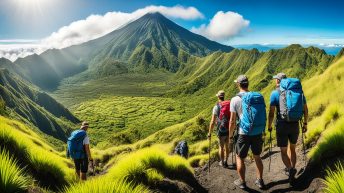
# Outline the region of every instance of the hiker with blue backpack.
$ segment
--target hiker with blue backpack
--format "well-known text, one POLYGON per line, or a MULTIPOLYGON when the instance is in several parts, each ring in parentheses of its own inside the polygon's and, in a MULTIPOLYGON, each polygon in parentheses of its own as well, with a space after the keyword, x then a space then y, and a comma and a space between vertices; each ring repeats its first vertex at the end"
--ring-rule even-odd
POLYGON ((68 138, 67 145, 67 157, 69 157, 73 159, 77 176, 82 180, 86 180, 86 174, 88 170, 88 165, 90 161, 92 163, 90 167, 94 167, 89 144, 90 144, 90 140, 87 134, 87 131, 89 127, 89 124, 85 121, 84 121, 81 126, 79 130, 76 130, 72 132, 70 137, 68 138))
POLYGON ((236 127, 237 119, 239 120, 238 134, 236 144, 235 144, 237 164, 237 171, 240 178, 234 181, 234 184, 241 189, 247 189, 245 178, 245 158, 247 157, 249 149, 251 149, 256 164, 257 172, 257 178, 254 184, 261 189, 265 189, 265 185, 263 179, 263 164, 260 155, 262 151, 263 141, 263 135, 265 131, 266 123, 266 115, 265 102, 263 97, 260 93, 256 92, 251 92, 248 90, 249 82, 248 78, 244 75, 240 75, 234 82, 236 83, 240 92, 236 96, 231 99, 230 110, 230 125, 229 138, 232 139, 234 134, 234 131, 236 127))
MULTIPOLYGON (((218 101, 213 108, 212 113, 212 117, 209 128, 208 136, 209 142, 211 139, 211 134, 213 130, 215 123, 217 127, 217 134, 219 141, 219 154, 221 161, 220 159, 219 165, 225 168, 229 167, 228 166, 227 160, 229 156, 231 148, 232 143, 230 143, 229 138, 229 130, 230 108, 230 102, 229 100, 225 100, 225 92, 221 89, 216 95, 218 99, 218 101)), ((211 146, 211 142, 210 145, 208 146, 211 146)))
POLYGON ((307 130, 308 112, 308 108, 306 103, 306 99, 303 93, 302 86, 300 80, 295 78, 289 78, 283 73, 279 73, 272 78, 276 80, 276 89, 271 93, 270 100, 270 108, 268 122, 268 128, 269 132, 272 132, 272 125, 274 117, 276 111, 276 123, 275 121, 276 132, 277 146, 280 147, 282 160, 285 166, 285 171, 289 178, 289 182, 292 186, 297 171, 295 168, 297 158, 295 149, 299 134, 299 125, 301 122, 302 132, 304 134, 307 130))

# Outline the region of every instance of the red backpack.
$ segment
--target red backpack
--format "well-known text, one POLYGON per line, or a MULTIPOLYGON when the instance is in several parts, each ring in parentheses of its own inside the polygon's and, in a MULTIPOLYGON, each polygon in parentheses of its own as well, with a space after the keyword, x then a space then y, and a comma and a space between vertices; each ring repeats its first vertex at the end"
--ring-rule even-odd
POLYGON ((230 112, 230 100, 225 100, 227 101, 224 101, 217 103, 217 105, 219 109, 217 117, 217 126, 220 133, 227 133, 229 128, 230 112))

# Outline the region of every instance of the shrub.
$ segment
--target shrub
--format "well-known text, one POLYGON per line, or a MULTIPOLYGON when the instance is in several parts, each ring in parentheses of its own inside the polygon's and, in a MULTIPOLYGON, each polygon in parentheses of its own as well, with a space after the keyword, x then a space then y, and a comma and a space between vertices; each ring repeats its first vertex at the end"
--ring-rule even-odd
POLYGON ((193 175, 193 171, 188 162, 184 159, 178 156, 169 156, 162 151, 155 148, 146 148, 148 149, 143 149, 128 155, 124 158, 119 161, 115 166, 110 169, 109 174, 110 179, 123 179, 138 184, 143 183, 149 185, 156 182, 162 179, 162 176, 167 177, 171 179, 176 179, 183 180, 183 177, 193 175))
POLYGON ((17 162, 14 158, 10 156, 8 152, 3 150, 0 150, 0 190, 6 192, 6 193, 23 192, 26 190, 31 181, 28 177, 24 175, 24 170, 18 167, 17 162))
POLYGON ((341 163, 337 163, 339 164, 336 164, 336 171, 333 171, 329 169, 327 169, 327 175, 325 178, 324 183, 326 186, 326 188, 324 188, 324 192, 327 193, 340 193, 344 192, 344 180, 343 182, 344 176, 344 169, 342 164, 341 163))
POLYGON ((141 185, 136 186, 134 187, 133 185, 122 180, 111 180, 103 177, 95 179, 89 180, 85 182, 72 185, 71 187, 65 188, 63 192, 66 193, 146 193, 150 192, 146 188, 141 185))

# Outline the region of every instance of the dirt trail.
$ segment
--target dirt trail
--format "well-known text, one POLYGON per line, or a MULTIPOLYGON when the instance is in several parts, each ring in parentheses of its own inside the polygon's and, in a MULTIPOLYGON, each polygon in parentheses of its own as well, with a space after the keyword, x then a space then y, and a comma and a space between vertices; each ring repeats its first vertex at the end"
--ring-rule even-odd
MULTIPOLYGON (((238 188, 233 184, 234 180, 238 179, 238 176, 235 170, 225 169, 219 166, 217 160, 211 164, 211 170, 208 174, 208 167, 199 168, 196 172, 196 177, 201 185, 207 189, 211 193, 245 192, 316 192, 320 192, 322 185, 321 179, 324 175, 323 168, 304 169, 303 155, 300 150, 297 150, 298 160, 296 168, 298 172, 296 176, 296 183, 292 188, 289 184, 287 175, 283 172, 284 165, 281 159, 279 148, 275 147, 272 150, 271 165, 270 172, 268 171, 269 161, 269 154, 266 150, 262 155, 264 167, 264 176, 263 176, 266 186, 266 190, 261 190, 253 184, 256 178, 256 170, 255 163, 251 161, 246 161, 246 178, 248 189, 244 191, 238 188)), ((231 156, 228 161, 231 163, 231 156)))

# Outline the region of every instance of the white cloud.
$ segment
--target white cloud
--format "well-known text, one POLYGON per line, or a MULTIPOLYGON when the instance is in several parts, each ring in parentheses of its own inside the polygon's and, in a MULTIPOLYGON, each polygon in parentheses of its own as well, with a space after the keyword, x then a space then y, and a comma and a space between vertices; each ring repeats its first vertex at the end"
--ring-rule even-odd
MULTIPOLYGON (((47 37, 42 39, 38 45, 34 44, 31 49, 27 45, 23 47, 17 47, 23 44, 19 44, 13 47, 14 43, 7 46, 0 45, 0 57, 4 57, 13 61, 19 57, 23 57, 31 54, 38 53, 50 48, 57 48, 59 49, 74 45, 83 43, 102 36, 125 25, 126 24, 150 12, 159 12, 166 16, 166 17, 187 20, 191 20, 204 18, 204 15, 194 7, 185 7, 178 5, 171 7, 151 5, 137 10, 131 13, 119 12, 109 12, 104 15, 91 15, 85 19, 73 22, 67 26, 62 27, 58 30, 47 37), (14 49, 10 50, 11 45, 14 49)), ((6 43, 4 40, 2 43, 6 43)))
POLYGON ((13 61, 20 57, 25 57, 29 55, 36 54, 34 53, 39 54, 46 50, 48 48, 43 47, 41 44, 37 44, 33 43, 29 40, 15 40, 17 41, 9 40, 0 40, 0 57, 1 59, 3 57, 13 61), (2 43, 11 43, 9 44, 1 44, 2 43))
POLYGON ((174 18, 178 18, 186 20, 191 20, 205 17, 196 8, 192 7, 185 7, 177 5, 173 7, 159 6, 148 6, 144 8, 135 11, 131 13, 117 12, 109 12, 104 15, 92 15, 83 20, 76 21, 67 26, 62 27, 58 31, 53 33, 47 38, 43 39, 43 43, 50 46, 54 48, 62 48, 81 43, 100 37, 124 25, 133 20, 137 19, 150 12, 159 12, 163 14, 168 17, 174 18))
POLYGON ((199 27, 198 28, 194 27, 190 30, 196 33, 207 37, 210 39, 220 41, 224 41, 240 33, 241 30, 249 26, 250 21, 247 20, 243 18, 243 16, 237 13, 229 11, 227 12, 220 11, 215 14, 213 18, 211 19, 209 24, 203 24, 199 27))

